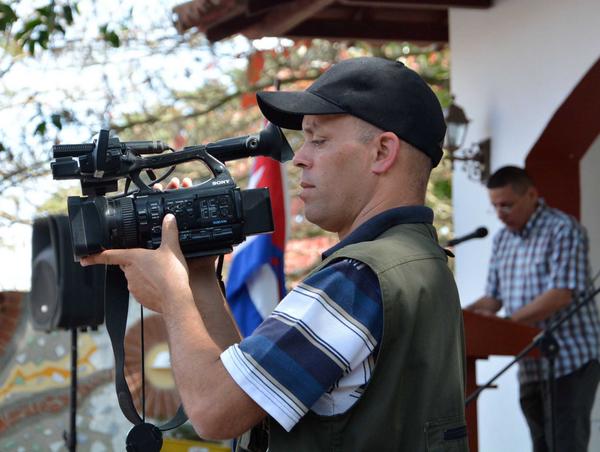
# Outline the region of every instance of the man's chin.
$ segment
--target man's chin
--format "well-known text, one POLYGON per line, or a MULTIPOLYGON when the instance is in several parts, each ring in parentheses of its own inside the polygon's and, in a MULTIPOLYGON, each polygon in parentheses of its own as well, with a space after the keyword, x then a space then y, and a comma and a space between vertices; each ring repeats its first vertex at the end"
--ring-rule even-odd
POLYGON ((510 231, 515 233, 519 232, 520 228, 513 224, 505 224, 506 228, 510 231))
POLYGON ((314 205, 312 208, 305 200, 304 205, 304 214, 307 221, 318 226, 322 228, 323 218, 322 212, 318 212, 318 209, 314 209, 314 205))

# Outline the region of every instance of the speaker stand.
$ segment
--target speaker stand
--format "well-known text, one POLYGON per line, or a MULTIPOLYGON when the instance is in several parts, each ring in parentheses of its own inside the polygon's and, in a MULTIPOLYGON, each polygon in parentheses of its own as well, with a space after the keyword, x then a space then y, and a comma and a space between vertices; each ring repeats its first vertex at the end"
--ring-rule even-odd
POLYGON ((69 412, 70 416, 69 422, 70 430, 63 432, 63 437, 65 441, 65 444, 69 452, 75 452, 77 443, 76 421, 77 403, 77 362, 78 356, 77 333, 77 328, 71 328, 71 369, 70 392, 70 408, 69 412))

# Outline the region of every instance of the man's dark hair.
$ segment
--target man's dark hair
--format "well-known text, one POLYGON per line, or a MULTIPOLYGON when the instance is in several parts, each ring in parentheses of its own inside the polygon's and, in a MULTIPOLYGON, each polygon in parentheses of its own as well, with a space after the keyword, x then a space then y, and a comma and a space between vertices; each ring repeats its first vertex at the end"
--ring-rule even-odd
POLYGON ((510 185, 516 193, 523 194, 526 190, 534 185, 532 180, 524 169, 516 166, 505 166, 494 172, 487 181, 487 188, 490 189, 506 187, 510 185))

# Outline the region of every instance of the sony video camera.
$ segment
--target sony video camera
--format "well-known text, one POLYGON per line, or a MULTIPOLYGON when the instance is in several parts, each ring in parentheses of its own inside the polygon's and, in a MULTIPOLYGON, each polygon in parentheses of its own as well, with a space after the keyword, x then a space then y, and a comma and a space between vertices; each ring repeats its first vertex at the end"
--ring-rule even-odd
POLYGON ((266 188, 239 190, 223 162, 251 156, 264 155, 282 162, 292 159, 293 153, 284 135, 278 127, 270 124, 258 134, 226 139, 205 145, 188 146, 177 152, 163 153, 174 150, 159 141, 143 141, 121 142, 107 131, 102 129, 93 143, 57 145, 53 146, 52 174, 54 179, 79 179, 84 197, 68 197, 68 212, 74 254, 76 259, 108 249, 141 247, 155 250, 160 245, 162 219, 169 212, 177 217, 181 249, 186 257, 231 253, 233 245, 243 242, 247 235, 273 231, 273 224, 269 194, 266 188), (187 189, 158 191, 152 189, 152 185, 168 177, 176 165, 193 160, 202 160, 215 178, 187 189), (104 196, 109 192, 117 191, 119 178, 126 180, 124 193, 111 197, 104 196), (170 168, 159 180, 154 175, 153 169, 170 168), (152 181, 149 185, 143 182, 140 175, 144 170, 152 181), (129 191, 131 181, 138 187, 135 191, 129 191), (161 154, 147 157, 142 154, 161 154))

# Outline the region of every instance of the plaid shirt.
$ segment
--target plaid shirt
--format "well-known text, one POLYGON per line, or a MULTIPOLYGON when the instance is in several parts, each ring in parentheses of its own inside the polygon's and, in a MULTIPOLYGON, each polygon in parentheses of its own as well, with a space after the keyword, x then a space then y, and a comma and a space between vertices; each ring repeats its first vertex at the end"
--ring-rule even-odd
MULTIPOLYGON (((558 210, 548 207, 541 199, 538 207, 523 229, 517 233, 504 228, 499 231, 494 238, 485 296, 497 299, 502 303, 507 315, 511 315, 541 294, 551 289, 571 289, 576 297, 583 297, 591 288, 588 258, 588 239, 584 228, 572 217, 558 210)), ((599 355, 599 339, 600 325, 595 302, 589 302, 555 332, 554 336, 560 347, 555 363, 555 376, 559 377, 571 373, 599 355)), ((525 358, 520 361, 519 380, 521 384, 543 380, 548 374, 546 359, 525 358)), ((537 322, 535 327, 546 328, 569 309, 570 305, 543 321, 537 322)))

